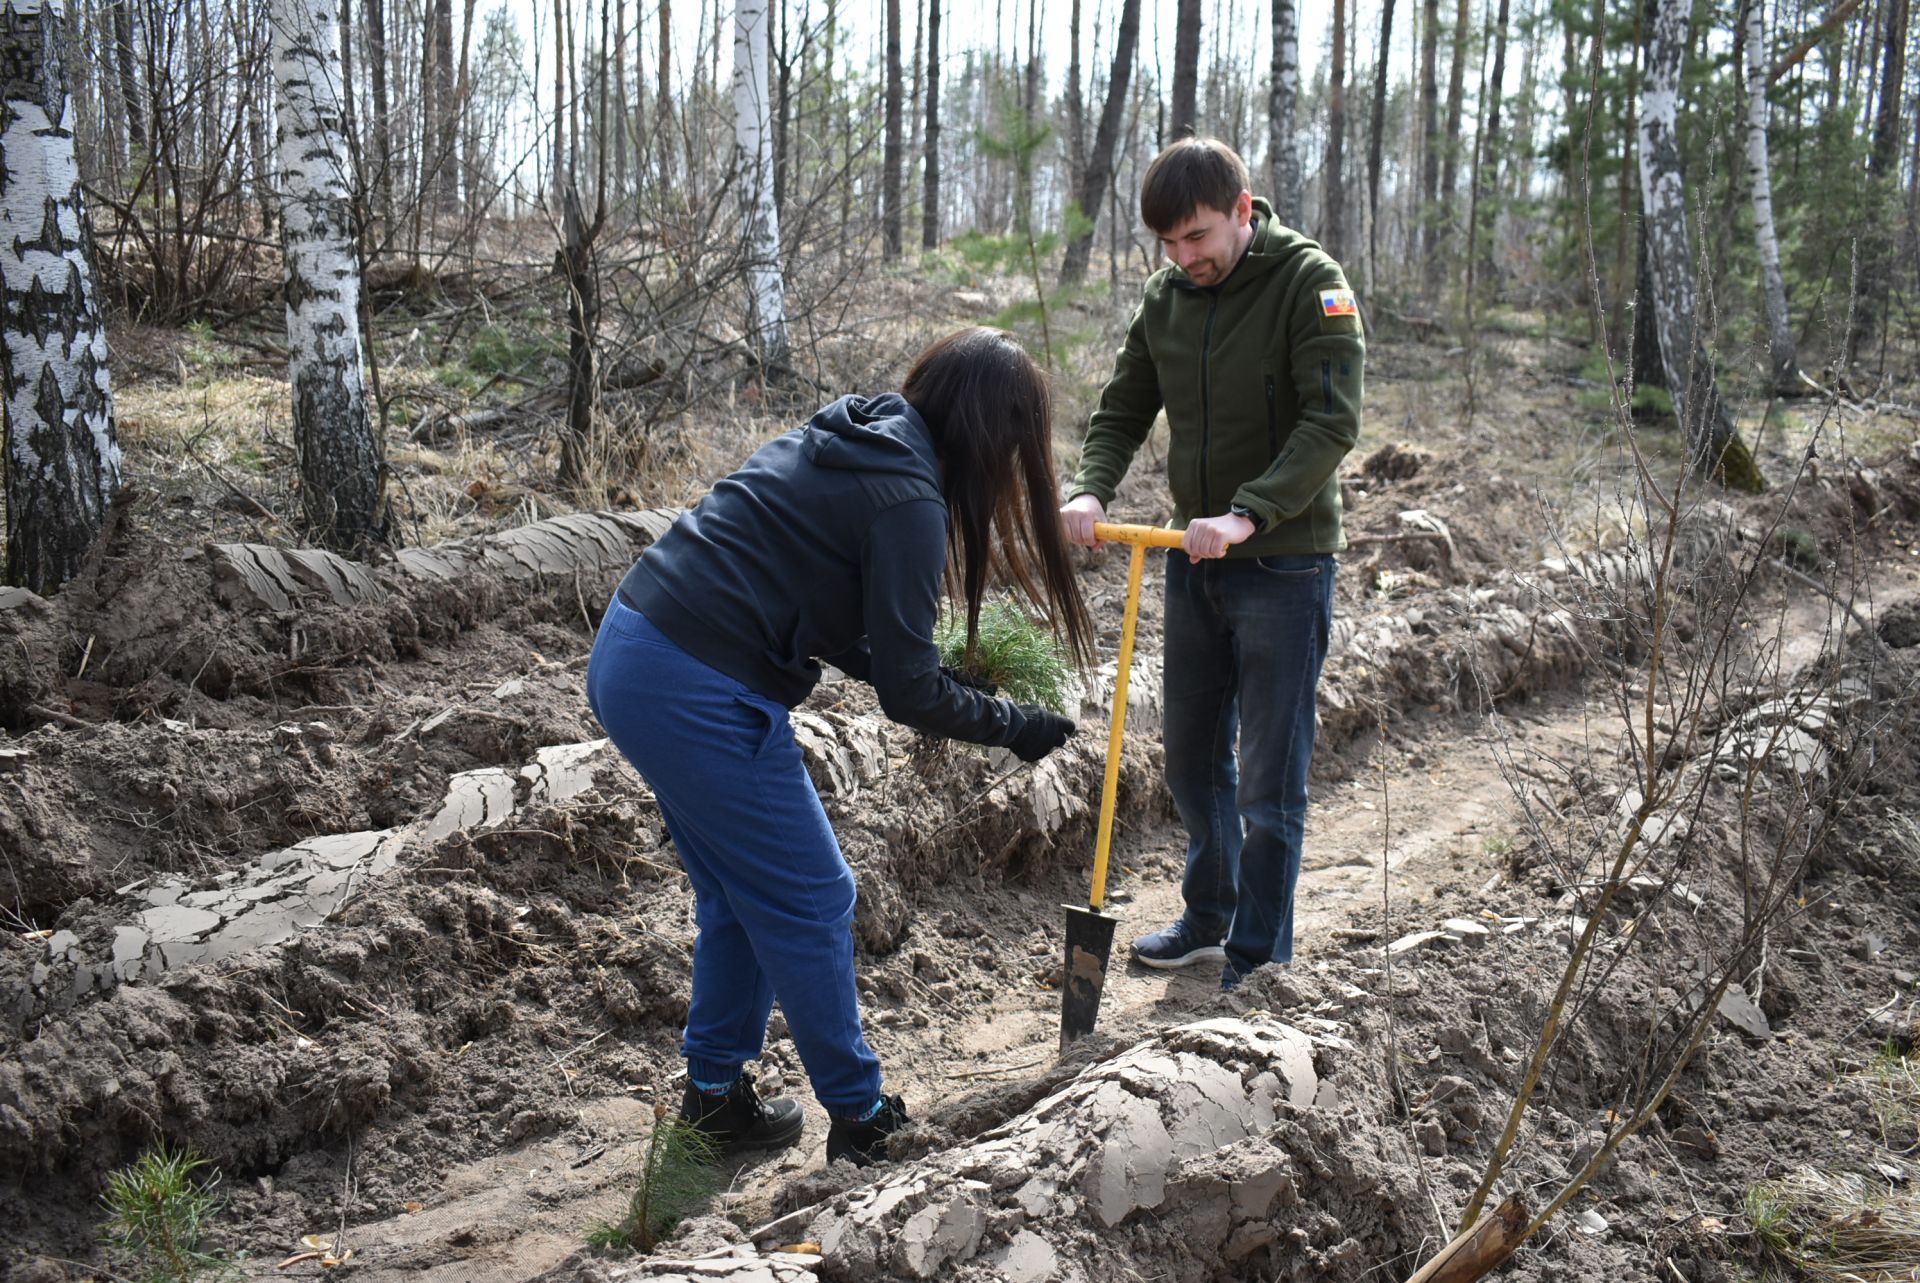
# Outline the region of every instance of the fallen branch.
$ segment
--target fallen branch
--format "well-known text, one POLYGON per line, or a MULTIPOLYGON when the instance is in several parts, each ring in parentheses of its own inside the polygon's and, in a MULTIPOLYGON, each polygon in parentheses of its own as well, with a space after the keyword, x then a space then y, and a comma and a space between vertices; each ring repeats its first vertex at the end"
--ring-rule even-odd
POLYGON ((1409 1279, 1407 1283, 1472 1283, 1502 1263, 1522 1241, 1528 1215, 1520 1195, 1514 1193, 1471 1227, 1455 1237, 1409 1279))
POLYGON ((188 452, 210 475, 257 514, 269 521, 278 521, 277 515, 240 487, 212 462, 201 455, 190 440, 184 444, 188 452))
POLYGON ((1436 532, 1418 531, 1395 534, 1358 534, 1346 536, 1348 543, 1355 546, 1364 545, 1401 543, 1415 541, 1430 541, 1450 546, 1449 536, 1436 532))
POLYGON ((1851 602, 1844 599, 1827 586, 1783 560, 1775 559, 1773 563, 1775 567, 1820 594, 1832 603, 1842 609, 1861 630, 1882 656, 1890 658, 1892 649, 1879 635, 1872 623, 1863 616, 1851 602))

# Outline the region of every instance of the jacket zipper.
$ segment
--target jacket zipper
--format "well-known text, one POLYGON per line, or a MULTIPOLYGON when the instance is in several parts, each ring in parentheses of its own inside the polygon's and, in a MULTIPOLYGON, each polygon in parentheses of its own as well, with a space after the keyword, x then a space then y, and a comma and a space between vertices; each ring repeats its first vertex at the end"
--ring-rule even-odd
POLYGON ((1210 297, 1209 308, 1204 325, 1201 359, 1202 387, 1202 446, 1200 454, 1202 517, 1213 515, 1210 493, 1210 344, 1219 295, 1215 290, 1210 297))
POLYGON ((1321 378, 1323 394, 1323 409, 1330 414, 1334 411, 1333 392, 1330 370, 1330 360, 1324 358, 1321 362, 1321 378))
POLYGON ((1265 376, 1265 390, 1267 410, 1267 421, 1269 441, 1269 461, 1273 460, 1278 454, 1277 392, 1275 376, 1270 373, 1265 376))

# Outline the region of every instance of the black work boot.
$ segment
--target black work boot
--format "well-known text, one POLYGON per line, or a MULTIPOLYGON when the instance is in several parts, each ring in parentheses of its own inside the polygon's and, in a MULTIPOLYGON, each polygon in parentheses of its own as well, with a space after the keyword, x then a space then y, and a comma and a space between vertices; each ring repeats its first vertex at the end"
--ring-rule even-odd
POLYGON ((760 1099, 750 1074, 743 1072, 726 1095, 708 1095, 689 1083, 683 1096, 680 1117, 709 1138, 724 1152, 781 1148, 793 1144, 801 1134, 804 1122, 802 1106, 789 1098, 760 1099))
POLYGON ((901 1095, 883 1095, 878 1110, 864 1121, 832 1120, 828 1136, 826 1157, 828 1164, 844 1157, 861 1168, 886 1159, 887 1138, 906 1124, 907 1115, 901 1095))

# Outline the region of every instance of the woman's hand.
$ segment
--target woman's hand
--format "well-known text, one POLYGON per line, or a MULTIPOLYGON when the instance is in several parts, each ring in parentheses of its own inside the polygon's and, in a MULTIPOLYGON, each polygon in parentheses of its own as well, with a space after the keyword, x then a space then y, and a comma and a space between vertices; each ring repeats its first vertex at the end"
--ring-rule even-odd
POLYGON ((1023 726, 1007 746, 1024 762, 1036 762, 1061 746, 1078 728, 1073 721, 1041 706, 1032 704, 1021 704, 1015 706, 1025 719, 1023 726))

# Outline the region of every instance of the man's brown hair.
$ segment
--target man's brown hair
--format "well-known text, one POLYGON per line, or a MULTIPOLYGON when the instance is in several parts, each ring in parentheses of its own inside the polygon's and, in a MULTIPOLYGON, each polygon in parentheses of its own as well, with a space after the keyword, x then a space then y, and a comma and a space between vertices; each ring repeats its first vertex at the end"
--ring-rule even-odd
POLYGON ((1227 144, 1212 138, 1186 137, 1168 146, 1150 163, 1141 188, 1140 213, 1147 228, 1157 233, 1170 232, 1202 206, 1231 214, 1242 191, 1250 187, 1249 171, 1241 157, 1227 144))

